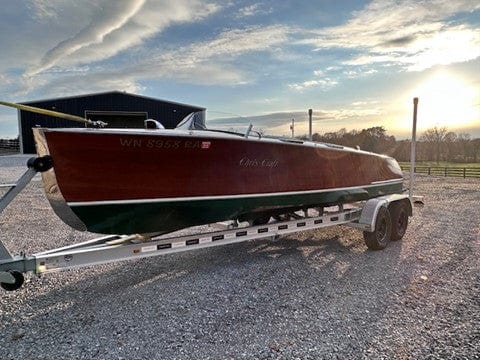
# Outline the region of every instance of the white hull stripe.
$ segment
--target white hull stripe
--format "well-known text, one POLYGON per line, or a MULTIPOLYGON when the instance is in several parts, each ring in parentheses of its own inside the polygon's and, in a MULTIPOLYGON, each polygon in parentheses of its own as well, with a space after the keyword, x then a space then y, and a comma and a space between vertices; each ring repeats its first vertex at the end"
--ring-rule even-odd
POLYGON ((373 185, 390 184, 394 184, 400 181, 397 179, 391 179, 389 180, 377 181, 370 183, 373 185))
POLYGON ((396 179, 392 180, 389 180, 385 182, 375 182, 369 185, 350 187, 336 188, 317 190, 300 191, 284 192, 266 193, 250 194, 228 195, 206 196, 180 197, 145 199, 117 200, 96 201, 76 202, 68 202, 68 205, 72 207, 89 206, 115 205, 143 204, 156 203, 176 202, 199 201, 226 200, 246 198, 274 197, 279 196, 287 196, 302 195, 317 194, 347 190, 351 190, 378 187, 382 185, 388 185, 401 184, 404 179, 396 179))

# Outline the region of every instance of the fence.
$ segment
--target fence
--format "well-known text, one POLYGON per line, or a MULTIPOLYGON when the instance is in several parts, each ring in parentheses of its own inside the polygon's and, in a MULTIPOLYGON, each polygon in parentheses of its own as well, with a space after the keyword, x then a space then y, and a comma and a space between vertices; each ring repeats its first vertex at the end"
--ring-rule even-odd
MULTIPOLYGON (((415 166, 414 171, 416 173, 436 176, 451 177, 476 178, 480 178, 480 167, 451 167, 429 166, 415 166)), ((410 171, 410 166, 402 166, 402 171, 410 171)))
POLYGON ((10 152, 15 153, 19 152, 20 147, 19 146, 19 139, 17 138, 15 139, 0 139, 0 152, 10 152))

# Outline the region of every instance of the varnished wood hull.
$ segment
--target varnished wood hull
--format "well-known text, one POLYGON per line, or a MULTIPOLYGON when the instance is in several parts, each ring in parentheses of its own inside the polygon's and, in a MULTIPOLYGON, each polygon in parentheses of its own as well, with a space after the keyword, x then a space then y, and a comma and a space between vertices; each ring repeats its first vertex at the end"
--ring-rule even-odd
POLYGON ((44 176, 49 188, 58 214, 68 223, 76 228, 102 233, 133 233, 166 232, 190 226, 237 218, 247 219, 285 209, 327 205, 360 200, 402 191, 402 176, 397 163, 388 157, 350 149, 321 144, 288 142, 275 139, 256 139, 204 131, 127 131, 86 129, 66 130, 35 129, 37 144, 41 154, 49 153, 53 157, 54 169, 44 176), (67 208, 74 212, 66 216, 67 208))

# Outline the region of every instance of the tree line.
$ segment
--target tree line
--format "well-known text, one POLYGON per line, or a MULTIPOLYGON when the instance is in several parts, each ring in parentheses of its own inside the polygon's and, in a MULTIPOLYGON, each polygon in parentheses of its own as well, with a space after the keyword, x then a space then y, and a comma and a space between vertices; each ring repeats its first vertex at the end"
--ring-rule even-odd
MULTIPOLYGON (((418 138, 416 148, 416 159, 419 161, 434 161, 438 162, 443 161, 464 163, 475 162, 480 162, 480 138, 473 139, 469 133, 457 133, 450 131, 445 127, 435 127, 427 130, 418 138)), ((395 137, 387 134, 386 129, 382 125, 361 130, 354 130, 348 131, 344 128, 334 132, 328 132, 322 135, 318 133, 312 134, 312 140, 352 147, 359 147, 363 150, 390 155, 400 161, 410 161, 410 154, 411 140, 401 140, 397 141, 395 137)), ((302 136, 301 139, 305 140, 307 136, 302 136)))

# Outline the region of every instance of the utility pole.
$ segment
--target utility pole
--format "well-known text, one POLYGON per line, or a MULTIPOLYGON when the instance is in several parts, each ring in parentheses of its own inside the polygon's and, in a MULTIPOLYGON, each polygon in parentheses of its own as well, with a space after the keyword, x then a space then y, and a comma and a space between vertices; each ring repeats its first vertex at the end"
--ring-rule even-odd
POLYGON ((312 141, 312 116, 313 110, 311 109, 308 110, 309 116, 309 140, 312 141))
POLYGON ((411 200, 413 194, 414 178, 415 161, 416 151, 416 136, 417 118, 417 114, 418 100, 419 100, 416 96, 413 100, 414 107, 413 112, 412 138, 411 145, 410 169, 410 175, 409 196, 411 200))

